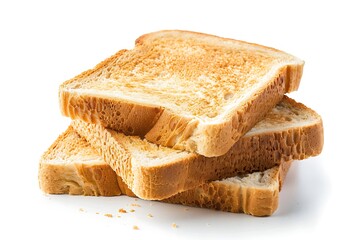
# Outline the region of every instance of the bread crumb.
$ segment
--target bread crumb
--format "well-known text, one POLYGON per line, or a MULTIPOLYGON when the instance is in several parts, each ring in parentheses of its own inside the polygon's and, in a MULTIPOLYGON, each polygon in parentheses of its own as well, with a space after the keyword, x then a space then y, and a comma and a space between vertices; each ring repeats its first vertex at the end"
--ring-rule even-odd
POLYGON ((96 214, 99 214, 99 212, 96 212, 96 214))
POLYGON ((110 218, 114 217, 113 216, 113 215, 108 213, 103 215, 110 218))
POLYGON ((141 207, 141 205, 133 203, 133 204, 130 205, 132 206, 141 207))
POLYGON ((138 201, 137 197, 136 199, 135 197, 134 201, 138 201))
POLYGON ((139 230, 139 227, 135 225, 133 227, 134 230, 139 230))
POLYGON ((172 222, 172 226, 171 224, 172 228, 178 228, 177 224, 173 223, 172 222))
POLYGON ((117 214, 117 218, 120 218, 122 216, 118 215, 117 214))
POLYGON ((127 211, 125 209, 121 208, 117 211, 120 213, 127 213, 127 211))
POLYGON ((135 212, 135 210, 134 209, 130 209, 129 212, 135 212))
POLYGON ((186 208, 183 210, 188 211, 189 211, 189 208, 186 208))
POLYGON ((150 218, 152 218, 154 216, 151 214, 146 215, 150 218))
POLYGON ((79 211, 84 212, 84 209, 82 208, 80 208, 79 211))

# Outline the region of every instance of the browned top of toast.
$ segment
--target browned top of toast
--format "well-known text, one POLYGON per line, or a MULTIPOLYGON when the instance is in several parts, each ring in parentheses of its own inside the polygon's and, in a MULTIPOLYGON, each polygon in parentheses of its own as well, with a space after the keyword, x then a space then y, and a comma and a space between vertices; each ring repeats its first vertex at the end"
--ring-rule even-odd
POLYGON ((122 50, 99 64, 93 69, 82 74, 63 84, 63 87, 75 92, 111 98, 120 98, 132 102, 148 105, 156 105, 166 107, 176 113, 187 116, 195 116, 206 121, 216 117, 242 102, 246 102, 249 95, 259 90, 281 67, 294 63, 303 64, 300 60, 288 54, 271 48, 236 40, 198 33, 182 31, 161 31, 144 35, 137 39, 135 48, 131 50, 122 50))

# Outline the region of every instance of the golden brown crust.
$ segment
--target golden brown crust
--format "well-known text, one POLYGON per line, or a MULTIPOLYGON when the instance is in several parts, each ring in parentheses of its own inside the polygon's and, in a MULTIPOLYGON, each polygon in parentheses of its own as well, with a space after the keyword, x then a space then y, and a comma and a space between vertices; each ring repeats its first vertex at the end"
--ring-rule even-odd
MULTIPOLYGON (((39 180, 41 189, 46 193, 53 194, 68 194, 98 196, 117 196, 121 194, 125 194, 132 197, 137 197, 116 174, 109 165, 102 161, 96 163, 88 162, 86 153, 93 151, 85 150, 91 147, 83 142, 70 126, 51 146, 43 157, 40 162, 39 173, 39 180), (62 156, 79 157, 73 161, 66 158, 61 162, 55 162, 50 157, 55 155, 62 156), (67 149, 71 149, 76 146, 75 152, 64 153, 67 149), (83 156, 77 154, 78 152, 86 154, 83 156), (59 145, 65 145, 65 147, 59 147, 59 145)), ((185 192, 180 193, 163 201, 173 203, 177 203, 190 206, 202 207, 238 213, 243 212, 256 216, 267 216, 272 214, 276 210, 278 202, 279 187, 282 183, 291 161, 281 163, 280 167, 276 167, 263 173, 269 172, 273 175, 270 180, 266 180, 266 185, 262 187, 257 187, 255 179, 253 184, 232 183, 228 179, 207 183, 185 192)))
POLYGON ((191 31, 185 30, 162 30, 160 31, 144 34, 135 40, 135 45, 144 45, 147 39, 151 39, 153 35, 164 33, 170 33, 177 32, 178 34, 187 33, 199 36, 199 38, 204 37, 210 37, 210 38, 214 37, 220 39, 224 41, 234 42, 247 44, 269 50, 281 53, 283 54, 283 52, 277 49, 270 47, 254 43, 252 43, 236 39, 230 38, 221 37, 216 35, 209 34, 191 31))
POLYGON ((286 71, 282 71, 277 78, 274 79, 272 84, 270 84, 261 91, 254 97, 247 104, 236 109, 229 120, 218 124, 207 126, 206 131, 199 133, 200 139, 204 138, 200 143, 195 141, 191 136, 198 124, 193 119, 189 119, 169 113, 166 110, 157 121, 153 128, 144 137, 151 142, 161 145, 177 149, 184 149, 191 152, 196 152, 207 157, 219 156, 223 155, 247 132, 261 119, 265 116, 267 112, 275 106, 282 99, 285 92, 286 82, 291 81, 286 78, 286 71))
POLYGON ((120 195, 121 193, 119 186, 117 183, 117 176, 112 169, 101 161, 94 160, 90 162, 84 161, 76 161, 78 157, 80 160, 83 155, 91 158, 95 156, 95 158, 99 159, 99 157, 86 141, 77 134, 71 126, 62 134, 61 134, 42 156, 39 165, 39 171, 38 175, 40 188, 46 193, 57 194, 92 195, 99 196, 109 196, 120 195))
MULTIPOLYGON (((87 122, 101 124, 106 127, 132 135, 145 136, 150 141, 165 146, 197 153, 208 157, 224 155, 236 141, 243 135, 271 109, 276 103, 280 101, 284 93, 296 90, 299 85, 302 73, 303 63, 299 62, 287 65, 274 73, 272 78, 255 94, 249 99, 248 104, 239 106, 223 121, 214 124, 204 125, 199 124, 198 120, 194 118, 187 118, 171 111, 171 109, 167 109, 138 103, 130 103, 125 100, 84 94, 79 95, 73 92, 69 92, 65 87, 79 79, 86 77, 110 65, 127 50, 119 52, 113 56, 99 64, 92 70, 86 72, 63 84, 60 88, 60 107, 63 114, 74 119, 80 119, 87 122), (181 127, 175 129, 170 132, 169 121, 180 123, 181 127), (181 130, 187 130, 183 133, 181 130)), ((211 35, 186 31, 162 31, 155 33, 145 34, 136 40, 136 46, 144 45, 154 35, 169 32, 174 32, 174 34, 189 33, 199 36, 215 37, 211 35)), ((247 43, 242 41, 216 37, 225 41, 240 43, 247 43)), ((250 44, 260 47, 281 53, 281 51, 255 44, 250 44)))
MULTIPOLYGON (((304 159, 308 157, 317 155, 321 152, 323 144, 323 129, 321 119, 317 119, 306 126, 295 127, 247 135, 241 138, 226 154, 219 157, 215 157, 207 158, 203 156, 195 154, 188 154, 184 157, 179 158, 173 161, 152 166, 143 166, 140 161, 133 160, 132 152, 127 150, 127 146, 122 144, 121 139, 117 139, 120 135, 116 132, 105 128, 99 125, 90 124, 80 121, 74 121, 73 125, 76 130, 89 141, 94 148, 101 150, 102 156, 105 160, 129 186, 132 191, 138 196, 145 199, 163 199, 171 196, 179 192, 185 191, 200 185, 206 182, 233 176, 239 173, 243 173, 257 171, 262 171, 280 164, 281 160, 304 159)), ((301 107, 303 105, 290 101, 294 104, 301 107)), ((286 97, 285 101, 289 101, 286 97)))
POLYGON ((279 182, 279 191, 281 191, 283 185, 288 172, 290 168, 293 161, 283 161, 279 166, 278 178, 279 182))
POLYGON ((144 105, 139 105, 123 101, 121 102, 108 98, 104 98, 92 96, 71 94, 71 93, 64 91, 60 91, 60 102, 61 110, 64 115, 74 119, 80 119, 87 122, 95 124, 100 124, 108 128, 120 130, 128 135, 144 136, 149 131, 159 118, 163 111, 164 108, 144 105))
POLYGON ((41 162, 39 169, 39 181, 40 187, 45 193, 54 194, 88 195, 91 196, 114 196, 121 195, 121 191, 117 183, 117 175, 109 166, 99 165, 77 164, 73 163, 71 169, 69 166, 57 164, 52 164, 49 162, 41 162))
POLYGON ((282 162, 278 167, 273 167, 273 182, 274 186, 269 186, 266 188, 258 188, 255 186, 248 186, 240 184, 234 184, 224 183, 227 181, 214 181, 175 195, 162 201, 172 203, 178 203, 189 206, 202 207, 218 210, 236 213, 244 213, 256 216, 269 216, 273 214, 278 207, 279 197, 279 193, 281 189, 281 186, 290 167, 292 161, 288 161, 286 162, 282 162))
POLYGON ((243 173, 266 170, 280 164, 282 160, 287 161, 296 159, 300 160, 320 154, 323 140, 322 123, 313 125, 299 129, 295 128, 289 130, 276 133, 272 132, 254 136, 241 138, 225 155, 218 157, 207 158, 203 156, 194 154, 189 157, 167 165, 152 167, 142 167, 140 176, 142 176, 143 188, 141 188, 142 192, 134 191, 144 198, 150 196, 163 196, 171 192, 181 192, 195 187, 205 182, 233 176, 237 173, 243 173), (149 184, 149 188, 144 186, 149 184))
POLYGON ((72 127, 91 144, 92 147, 97 150, 102 157, 106 156, 106 161, 117 174, 119 176, 131 187, 135 178, 134 176, 138 170, 138 167, 132 167, 133 165, 131 151, 122 145, 114 131, 110 130, 103 131, 104 128, 100 125, 96 124, 81 125, 87 123, 80 121, 72 121, 72 127))
MULTIPOLYGON (((131 197, 137 197, 128 187, 124 182, 121 177, 118 176, 117 183, 118 181, 118 185, 121 191, 121 193, 131 197)), ((109 168, 111 167, 104 162, 104 164, 106 164, 109 168)))

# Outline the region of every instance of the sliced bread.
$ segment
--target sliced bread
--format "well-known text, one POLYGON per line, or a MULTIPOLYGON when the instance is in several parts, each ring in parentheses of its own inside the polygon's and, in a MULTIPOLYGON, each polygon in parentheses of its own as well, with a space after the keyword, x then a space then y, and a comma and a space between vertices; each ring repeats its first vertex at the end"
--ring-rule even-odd
POLYGON ((77 132, 88 141, 137 196, 144 199, 159 200, 167 198, 180 192, 194 188, 207 182, 234 176, 240 173, 250 173, 256 171, 264 171, 277 165, 284 161, 295 159, 302 159, 320 154, 323 144, 323 129, 321 117, 317 113, 303 105, 285 96, 282 101, 268 113, 266 117, 253 128, 244 136, 223 156, 207 158, 197 154, 156 145, 136 136, 127 136, 119 132, 109 129, 97 124, 92 124, 79 120, 73 120, 72 125, 77 132))
MULTIPOLYGON (((46 193, 51 194, 66 194, 98 196, 117 196, 123 194, 130 196, 135 196, 127 186, 93 148, 70 127, 49 147, 40 160, 39 175, 39 181, 41 189, 46 193)), ((214 181, 184 192, 183 192, 163 201, 171 203, 179 203, 184 205, 209 208, 237 213, 243 212, 249 214, 257 216, 265 216, 270 215, 278 208, 278 198, 280 187, 291 161, 261 172, 257 172, 229 178, 219 181, 214 181)))
POLYGON ((136 40, 135 48, 131 50, 122 50, 91 69, 63 83, 59 89, 61 111, 65 116, 104 126, 131 135, 144 136, 148 141, 176 149, 185 150, 209 157, 223 155, 272 108, 281 100, 283 95, 298 88, 302 74, 304 62, 293 56, 275 49, 251 43, 199 33, 174 30, 168 30, 143 35, 136 40))

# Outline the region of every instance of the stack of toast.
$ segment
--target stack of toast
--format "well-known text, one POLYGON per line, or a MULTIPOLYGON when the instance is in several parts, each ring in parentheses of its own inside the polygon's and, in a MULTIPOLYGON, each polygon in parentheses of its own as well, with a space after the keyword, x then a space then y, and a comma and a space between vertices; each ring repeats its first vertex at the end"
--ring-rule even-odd
POLYGON ((256 216, 270 216, 278 207, 279 192, 292 161, 304 159, 321 154, 323 143, 323 130, 322 119, 316 112, 284 95, 299 88, 304 62, 290 54, 271 48, 251 43, 188 31, 166 30, 143 35, 137 39, 133 50, 121 50, 93 68, 63 83, 59 88, 60 112, 73 120, 71 124, 40 158, 39 173, 40 188, 46 193, 106 196, 115 196, 123 194, 148 200, 154 200, 226 211, 250 214, 256 216))

